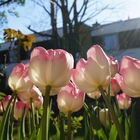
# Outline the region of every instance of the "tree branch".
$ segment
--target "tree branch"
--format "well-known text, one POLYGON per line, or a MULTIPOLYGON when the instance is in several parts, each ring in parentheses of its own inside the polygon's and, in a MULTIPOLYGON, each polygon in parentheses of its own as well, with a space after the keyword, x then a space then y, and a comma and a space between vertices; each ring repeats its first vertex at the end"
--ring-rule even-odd
POLYGON ((37 4, 37 5, 41 7, 46 11, 49 16, 51 16, 51 14, 47 8, 42 4, 37 1, 33 0, 32 0, 33 2, 37 4))
POLYGON ((44 37, 46 36, 47 37, 52 37, 50 38, 55 37, 53 35, 45 33, 38 32, 31 28, 31 26, 28 26, 27 28, 34 33, 44 37))
POLYGON ((53 2, 61 9, 62 9, 62 6, 57 2, 59 1, 54 0, 53 2))
POLYGON ((11 0, 6 0, 8 1, 4 1, 0 3, 0 6, 6 5, 7 4, 13 1, 11 0))
POLYGON ((69 11, 69 15, 71 13, 72 9, 73 9, 75 4, 77 1, 78 0, 74 0, 74 1, 69 11))
POLYGON ((89 0, 86 0, 83 6, 84 10, 83 8, 83 12, 80 18, 80 22, 82 20, 86 12, 87 8, 87 7, 89 0))
POLYGON ((101 12, 105 10, 110 6, 108 5, 107 5, 101 9, 100 10, 93 14, 94 13, 90 14, 91 15, 82 21, 82 18, 80 22, 84 22, 83 23, 87 21, 88 20, 89 20, 94 17, 101 13, 101 12))

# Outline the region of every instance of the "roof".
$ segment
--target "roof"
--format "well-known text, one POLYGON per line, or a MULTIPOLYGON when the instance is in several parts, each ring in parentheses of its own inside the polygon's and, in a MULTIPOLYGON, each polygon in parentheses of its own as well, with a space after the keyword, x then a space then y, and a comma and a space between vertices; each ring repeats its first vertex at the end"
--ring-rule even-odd
MULTIPOLYGON (((32 34, 36 37, 36 42, 38 42, 47 41, 51 39, 50 37, 45 36, 45 34, 52 35, 52 29, 49 29, 45 31, 39 32, 40 34, 44 34, 44 36, 40 35, 36 33, 32 34)), ((63 27, 59 27, 58 29, 57 27, 57 30, 59 37, 63 37, 63 27)), ((84 23, 82 23, 81 22, 80 27, 84 27, 90 29, 91 29, 91 26, 88 25, 84 23)))
MULTIPOLYGON (((9 50, 11 43, 9 42, 3 42, 5 43, 1 43, 0 46, 0 51, 4 51, 9 50)), ((16 46, 12 46, 12 48, 16 48, 16 46)))
POLYGON ((134 19, 130 19, 123 21, 114 22, 109 24, 101 25, 98 26, 92 30, 91 35, 94 36, 99 36, 109 34, 119 33, 120 32, 133 30, 140 29, 140 18, 136 18, 134 19))

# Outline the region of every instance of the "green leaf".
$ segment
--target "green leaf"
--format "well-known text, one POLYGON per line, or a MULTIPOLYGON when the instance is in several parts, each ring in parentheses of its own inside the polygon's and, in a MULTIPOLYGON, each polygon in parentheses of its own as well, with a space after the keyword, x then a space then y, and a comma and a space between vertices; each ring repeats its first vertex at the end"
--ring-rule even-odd
POLYGON ((140 124, 139 126, 139 121, 136 116, 137 116, 136 103, 134 103, 132 107, 131 120, 131 127, 130 131, 131 133, 130 138, 131 136, 130 140, 139 140, 140 138, 139 132, 140 124))
POLYGON ((106 135, 103 130, 104 129, 100 129, 97 131, 98 139, 101 140, 108 140, 106 135))
POLYGON ((118 134, 115 124, 113 124, 111 128, 109 136, 109 140, 116 140, 118 134))
POLYGON ((7 117, 11 115, 10 112, 10 106, 12 101, 14 97, 15 96, 12 96, 7 106, 6 111, 5 111, 3 116, 2 121, 0 128, 0 140, 3 140, 4 134, 5 129, 6 131, 6 124, 8 123, 9 119, 8 118, 10 117, 7 117))
POLYGON ((4 98, 3 97, 7 96, 6 95, 5 93, 1 92, 0 93, 0 100, 4 98))
POLYGON ((130 131, 130 128, 129 123, 130 125, 129 120, 129 118, 125 118, 125 140, 129 140, 130 136, 129 138, 130 131))

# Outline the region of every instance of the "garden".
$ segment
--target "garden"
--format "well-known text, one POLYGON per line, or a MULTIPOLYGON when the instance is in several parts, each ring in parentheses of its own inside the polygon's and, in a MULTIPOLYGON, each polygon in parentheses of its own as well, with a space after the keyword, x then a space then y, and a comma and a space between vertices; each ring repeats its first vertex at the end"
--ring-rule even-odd
POLYGON ((32 50, 29 61, 25 64, 19 63, 15 65, 8 79, 8 84, 12 91, 10 95, 1 94, 0 109, 1 113, 0 128, 0 140, 10 140, 14 139, 21 140, 52 140, 102 140, 138 140, 139 133, 136 127, 136 111, 135 107, 136 103, 136 98, 140 96, 139 76, 140 68, 140 60, 138 60, 129 56, 124 56, 120 62, 119 62, 112 57, 107 55, 99 45, 93 45, 88 50, 86 59, 82 58, 76 63, 76 67, 74 67, 74 59, 72 55, 65 50, 59 49, 54 50, 52 49, 47 50, 42 47, 37 47, 32 50))

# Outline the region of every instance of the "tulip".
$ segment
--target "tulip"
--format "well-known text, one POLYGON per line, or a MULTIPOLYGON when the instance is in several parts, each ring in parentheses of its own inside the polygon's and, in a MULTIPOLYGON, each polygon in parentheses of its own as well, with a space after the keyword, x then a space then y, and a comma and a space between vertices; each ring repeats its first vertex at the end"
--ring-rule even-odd
MULTIPOLYGON (((45 50, 45 49, 41 47, 37 47, 32 51, 31 56, 29 70, 30 80, 31 78, 32 82, 42 90, 43 90, 48 86, 50 86, 56 90, 63 86, 65 86, 68 82, 70 78, 70 71, 73 67, 74 61, 72 55, 65 51, 60 49, 56 50, 45 50)), ((57 92, 56 92, 52 94, 50 92, 50 96, 51 95, 57 94, 57 92)))
POLYGON ((111 56, 109 57, 110 65, 110 69, 112 78, 114 76, 115 76, 116 73, 118 73, 119 69, 118 61, 116 60, 111 56))
POLYGON ((101 109, 99 112, 99 118, 102 125, 106 127, 109 125, 109 112, 108 108, 103 108, 105 109, 101 109))
POLYGON ((110 94, 111 96, 115 96, 121 89, 115 77, 113 77, 112 79, 111 77, 110 84, 110 94))
POLYGON ((9 77, 8 82, 8 84, 13 91, 16 92, 16 93, 25 91, 33 87, 31 86, 33 85, 29 78, 28 73, 28 66, 21 63, 19 64, 18 64, 13 68, 12 72, 9 77))
POLYGON ((35 100, 33 100, 33 104, 35 109, 40 109, 43 104, 43 98, 44 97, 40 96, 35 100))
POLYGON ((0 103, 0 113, 3 112, 3 108, 1 100, 0 103))
POLYGON ((76 69, 72 70, 72 79, 79 89, 85 92, 90 93, 98 90, 100 86, 101 87, 104 88, 108 86, 110 78, 110 65, 109 60, 107 56, 104 52, 102 48, 98 45, 94 45, 88 50, 87 55, 87 61, 84 59, 80 59, 77 64, 76 67, 76 69))
POLYGON ((39 89, 35 86, 33 86, 32 89, 29 90, 25 92, 18 93, 18 96, 19 98, 23 103, 30 104, 31 100, 32 101, 35 108, 39 109, 41 106, 42 104, 43 106, 43 98, 41 93, 39 89))
POLYGON ((120 86, 124 93, 125 93, 129 96, 132 97, 140 97, 140 87, 139 82, 140 84, 140 60, 127 56, 124 56, 122 60, 121 59, 120 68, 120 76, 119 74, 115 74, 117 75, 115 76, 120 86))
POLYGON ((88 96, 93 99, 98 99, 101 95, 102 94, 98 91, 95 91, 91 93, 87 93, 88 96))
POLYGON ((41 135, 41 139, 48 139, 49 133, 49 114, 48 116, 49 108, 49 96, 57 94, 59 89, 64 86, 69 82, 70 78, 70 70, 73 68, 74 62, 73 56, 67 52, 61 49, 55 50, 49 49, 51 50, 45 50, 45 49, 41 47, 37 47, 32 51, 30 60, 29 71, 29 75, 32 82, 41 90, 46 92, 41 94, 44 96, 43 110, 42 121, 44 123, 41 123, 42 130, 41 135), (57 92, 51 92, 52 90, 57 92))
POLYGON ((69 83, 69 84, 62 88, 61 89, 58 95, 57 96, 57 102, 59 110, 64 113, 74 112, 79 111, 82 107, 84 103, 85 95, 85 94, 78 89, 76 87, 73 83, 69 83))
POLYGON ((131 105, 131 98, 124 93, 121 94, 116 96, 118 103, 120 109, 128 109, 131 105))
POLYGON ((24 112, 24 108, 26 112, 28 110, 28 106, 21 101, 17 101, 15 105, 14 112, 14 116, 16 120, 20 119, 22 116, 24 112))
MULTIPOLYGON (((4 97, 1 102, 2 106, 2 111, 4 108, 4 112, 5 111, 12 96, 10 95, 8 95, 4 97)), ((11 105, 12 105, 12 104, 11 103, 11 105)))

